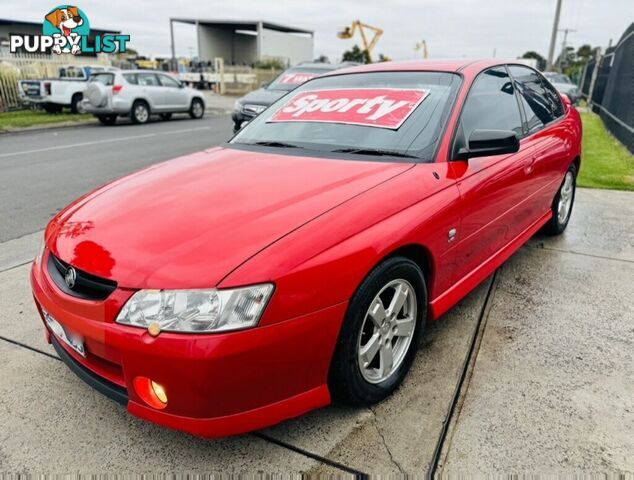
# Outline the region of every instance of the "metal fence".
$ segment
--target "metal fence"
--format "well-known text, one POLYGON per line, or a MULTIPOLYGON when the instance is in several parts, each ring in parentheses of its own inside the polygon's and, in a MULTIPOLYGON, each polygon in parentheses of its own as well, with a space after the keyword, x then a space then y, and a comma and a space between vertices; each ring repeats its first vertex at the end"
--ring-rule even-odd
POLYGON ((604 54, 599 53, 595 59, 587 64, 581 77, 580 89, 594 112, 599 114, 609 131, 634 154, 634 22, 622 36, 617 45, 606 50, 604 54))
POLYGON ((22 103, 18 91, 18 81, 24 79, 32 79, 57 77, 59 68, 68 65, 111 65, 110 57, 106 55, 101 55, 96 58, 80 57, 69 55, 44 55, 16 54, 5 52, 0 52, 0 112, 22 107, 22 103))

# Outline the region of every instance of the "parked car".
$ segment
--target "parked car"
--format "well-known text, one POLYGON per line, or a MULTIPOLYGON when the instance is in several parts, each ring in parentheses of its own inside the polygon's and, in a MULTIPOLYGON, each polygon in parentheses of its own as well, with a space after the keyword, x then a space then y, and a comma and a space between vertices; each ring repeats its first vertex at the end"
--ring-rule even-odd
POLYGON ((315 63, 306 63, 287 69, 271 82, 263 84, 261 88, 251 92, 241 98, 235 102, 232 118, 234 125, 234 132, 236 132, 241 128, 242 124, 251 120, 278 99, 306 81, 331 71, 356 65, 354 62, 345 62, 341 64, 315 63))
POLYGON ((162 120, 169 120, 173 113, 188 113, 193 119, 199 119, 204 116, 205 108, 204 96, 196 90, 186 87, 179 81, 168 74, 159 71, 137 70, 123 70, 116 72, 105 72, 93 75, 88 83, 82 103, 83 110, 96 116, 102 124, 111 125, 115 123, 118 117, 130 117, 133 123, 140 124, 147 123, 152 114, 158 114, 162 120))
POLYGON ((45 246, 31 268, 31 285, 48 337, 62 360, 92 386, 127 406, 129 413, 161 425, 203 436, 223 436, 262 428, 328 404, 333 396, 356 405, 371 405, 389 396, 405 378, 424 336, 426 320, 436 320, 487 277, 540 229, 555 236, 565 230, 572 212, 581 148, 580 114, 538 72, 529 67, 497 61, 463 61, 382 63, 338 71, 310 80, 260 114, 226 144, 148 168, 93 191, 60 212, 45 229, 45 246))
POLYGON ((49 113, 59 113, 63 107, 69 107, 73 113, 82 113, 81 102, 86 85, 92 74, 100 72, 113 72, 119 70, 113 67, 95 66, 65 66, 59 68, 59 77, 37 80, 20 80, 17 85, 20 96, 24 101, 41 105, 49 113))
POLYGON ((555 72, 543 72, 543 74, 560 93, 567 95, 573 105, 577 105, 581 97, 581 93, 577 86, 573 83, 567 75, 555 72))

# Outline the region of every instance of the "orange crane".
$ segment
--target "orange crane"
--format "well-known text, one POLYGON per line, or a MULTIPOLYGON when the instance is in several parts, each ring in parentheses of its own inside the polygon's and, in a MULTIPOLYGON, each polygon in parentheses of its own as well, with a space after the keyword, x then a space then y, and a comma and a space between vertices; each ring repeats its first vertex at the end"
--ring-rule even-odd
POLYGON ((360 33, 363 42, 364 48, 367 51, 370 62, 372 62, 371 52, 384 31, 380 28, 371 26, 363 23, 359 20, 353 20, 351 27, 346 27, 337 33, 337 36, 342 39, 349 39, 353 37, 358 29, 360 33), (374 35, 369 42, 366 34, 366 30, 374 31, 374 35))
POLYGON ((428 54, 427 45, 425 40, 422 40, 422 42, 417 42, 415 46, 414 51, 418 51, 422 50, 423 59, 427 59, 428 58, 428 54))

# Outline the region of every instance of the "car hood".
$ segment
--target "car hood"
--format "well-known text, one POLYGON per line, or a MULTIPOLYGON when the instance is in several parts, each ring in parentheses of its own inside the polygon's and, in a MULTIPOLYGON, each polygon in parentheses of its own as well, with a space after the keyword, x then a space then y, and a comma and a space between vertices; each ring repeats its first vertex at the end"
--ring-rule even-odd
POLYGON ((270 105, 283 96, 289 92, 281 90, 271 90, 262 88, 251 92, 240 99, 240 104, 251 104, 268 106, 270 105))
POLYGON ((412 168, 412 164, 329 159, 250 151, 219 147, 157 165, 109 184, 70 205, 51 222, 46 232, 47 246, 59 258, 88 273, 116 281, 122 288, 196 288, 213 287, 238 266, 288 233, 355 196, 412 168))

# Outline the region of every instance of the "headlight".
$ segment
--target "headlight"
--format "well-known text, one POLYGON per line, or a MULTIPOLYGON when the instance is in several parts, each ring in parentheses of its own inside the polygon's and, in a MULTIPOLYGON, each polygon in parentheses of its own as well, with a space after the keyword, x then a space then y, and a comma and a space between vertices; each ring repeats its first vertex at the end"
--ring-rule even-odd
POLYGON ((258 115, 262 112, 268 107, 261 105, 246 104, 243 106, 243 110, 252 112, 258 115))
POLYGON ((273 291, 273 284, 263 284, 248 287, 232 289, 168 290, 142 290, 135 293, 124 306, 116 319, 116 323, 145 328, 157 322, 162 330, 178 332, 216 332, 242 329, 256 326, 273 291))

